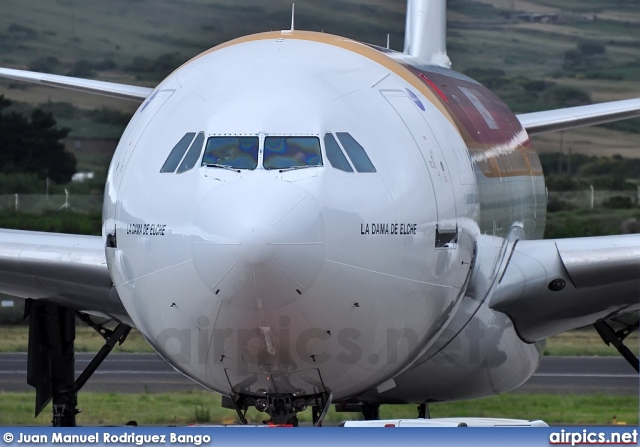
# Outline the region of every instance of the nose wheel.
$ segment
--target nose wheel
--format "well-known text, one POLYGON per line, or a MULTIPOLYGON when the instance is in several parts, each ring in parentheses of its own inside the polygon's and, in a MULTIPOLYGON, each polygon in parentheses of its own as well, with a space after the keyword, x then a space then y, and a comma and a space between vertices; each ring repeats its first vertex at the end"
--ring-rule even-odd
POLYGON ((232 391, 229 397, 222 397, 222 407, 234 409, 243 425, 247 424, 246 413, 249 407, 254 407, 260 412, 266 413, 270 418, 266 423, 273 425, 281 425, 298 426, 297 414, 311 407, 314 426, 321 426, 332 400, 332 394, 324 385, 319 370, 313 369, 291 372, 282 371, 260 372, 252 372, 229 369, 225 370, 232 391))
POLYGON ((306 410, 307 405, 306 400, 294 400, 295 398, 291 395, 269 395, 267 398, 267 407, 265 411, 271 418, 268 422, 269 424, 278 425, 287 425, 298 426, 297 412, 306 410))
POLYGON ((228 398, 223 398, 222 406, 226 408, 231 408, 235 409, 243 425, 247 425, 246 413, 249 407, 254 406, 258 411, 265 412, 270 418, 266 423, 270 425, 288 425, 298 427, 298 421, 297 414, 306 409, 310 404, 312 407, 312 417, 314 426, 321 426, 325 416, 331 404, 332 397, 330 393, 323 392, 314 395, 302 396, 297 396, 294 394, 265 394, 262 396, 258 396, 243 394, 234 394, 228 398))

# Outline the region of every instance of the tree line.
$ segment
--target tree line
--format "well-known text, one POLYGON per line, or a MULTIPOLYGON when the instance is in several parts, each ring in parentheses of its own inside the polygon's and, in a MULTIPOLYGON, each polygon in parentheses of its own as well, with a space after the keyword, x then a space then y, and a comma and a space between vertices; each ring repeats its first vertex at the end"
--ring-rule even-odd
POLYGON ((53 182, 60 184, 68 183, 76 172, 76 159, 74 154, 67 151, 61 140, 68 135, 69 130, 65 128, 59 128, 52 114, 39 109, 33 110, 29 117, 16 112, 7 110, 12 102, 0 94, 0 139, 1 143, 0 158, 0 173, 4 174, 25 173, 34 173, 41 179, 49 178, 53 182))

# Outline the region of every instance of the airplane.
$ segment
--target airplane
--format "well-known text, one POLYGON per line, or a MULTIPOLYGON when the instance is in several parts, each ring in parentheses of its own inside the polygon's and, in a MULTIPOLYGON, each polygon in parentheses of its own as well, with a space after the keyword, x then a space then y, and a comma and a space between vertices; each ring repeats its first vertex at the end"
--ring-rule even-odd
POLYGON ((446 49, 446 0, 408 0, 404 52, 400 52, 330 34, 296 30, 293 13, 290 29, 240 37, 197 55, 152 88, 2 68, 1 77, 140 102, 121 139, 110 164, 104 195, 102 237, 0 230, 0 292, 27 299, 26 313, 29 318, 28 383, 36 388, 36 415, 52 400, 53 426, 76 425, 77 394, 112 348, 134 327, 170 365, 204 387, 223 395, 223 405, 236 411, 242 423, 250 406, 266 413, 272 423, 297 425, 297 413, 311 406, 314 425, 320 425, 330 404, 344 411, 361 411, 367 421, 379 419, 380 404, 418 404, 418 420, 428 418, 428 403, 478 398, 514 390, 534 374, 549 336, 591 324, 638 369, 638 359, 623 343, 627 334, 637 328, 640 305, 640 234, 545 240, 546 196, 543 172, 529 136, 640 116, 640 98, 516 115, 488 89, 452 68, 446 49), (76 314, 105 337, 105 345, 78 379, 74 375, 74 333, 76 314), (118 324, 110 330, 104 319, 118 324))

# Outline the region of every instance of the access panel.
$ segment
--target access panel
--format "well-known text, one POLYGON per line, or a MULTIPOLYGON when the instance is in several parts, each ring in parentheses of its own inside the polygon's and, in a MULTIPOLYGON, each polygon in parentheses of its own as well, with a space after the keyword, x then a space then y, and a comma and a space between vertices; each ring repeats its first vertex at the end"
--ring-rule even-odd
POLYGON ((456 233, 456 211, 454 190, 451 177, 443 154, 434 134, 426 121, 425 112, 421 112, 411 98, 403 90, 380 90, 381 93, 393 107, 410 132, 421 154, 430 176, 436 199, 438 222, 438 232, 443 233, 456 233))

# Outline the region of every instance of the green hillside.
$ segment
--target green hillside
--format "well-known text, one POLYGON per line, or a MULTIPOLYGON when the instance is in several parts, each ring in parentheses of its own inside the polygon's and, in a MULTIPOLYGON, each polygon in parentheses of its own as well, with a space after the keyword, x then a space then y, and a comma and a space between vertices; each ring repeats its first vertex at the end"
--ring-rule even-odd
MULTIPOLYGON (((289 27, 291 2, 282 0, 242 0, 115 0, 107 2, 92 0, 4 0, 0 5, 0 65, 152 86, 181 63, 214 45, 245 34, 289 27)), ((474 74, 481 70, 499 70, 497 85, 483 77, 518 113, 563 105, 544 99, 570 88, 594 102, 637 96, 640 80, 640 37, 635 31, 640 23, 640 0, 572 0, 559 3, 548 0, 448 0, 449 52, 455 69, 474 74), (575 54, 584 39, 599 44, 605 49, 601 54, 575 54), (526 90, 536 87, 529 81, 544 81, 552 85, 552 90, 543 94, 526 90), (535 22, 534 14, 546 14, 551 18, 545 23, 535 22)), ((402 50, 406 2, 402 0, 333 0, 322 2, 303 0, 296 3, 296 28, 328 32, 382 45, 389 33, 392 48, 402 50)), ((44 102, 70 102, 82 110, 99 108, 116 109, 129 116, 136 108, 134 103, 1 81, 0 92, 11 99, 35 105, 44 102)), ((565 143, 572 144, 574 150, 595 153, 599 150, 635 157, 640 156, 634 139, 625 132, 598 129, 591 139, 581 144, 576 132, 567 132, 565 143), (601 141, 622 143, 603 147, 601 141)), ((117 138, 123 127, 122 121, 104 124, 76 115, 55 117, 64 125, 70 127, 72 136, 117 138)), ((535 139, 540 151, 558 151, 558 140, 552 136, 535 139)), ((640 131, 640 122, 631 124, 631 130, 640 131)))

